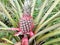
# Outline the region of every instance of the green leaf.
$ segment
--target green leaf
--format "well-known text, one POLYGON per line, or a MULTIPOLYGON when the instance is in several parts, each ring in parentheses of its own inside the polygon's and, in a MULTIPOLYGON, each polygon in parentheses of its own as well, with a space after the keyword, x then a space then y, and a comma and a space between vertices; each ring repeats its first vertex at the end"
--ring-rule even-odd
POLYGON ((0 43, 0 45, 11 45, 13 44, 4 43, 0 43))

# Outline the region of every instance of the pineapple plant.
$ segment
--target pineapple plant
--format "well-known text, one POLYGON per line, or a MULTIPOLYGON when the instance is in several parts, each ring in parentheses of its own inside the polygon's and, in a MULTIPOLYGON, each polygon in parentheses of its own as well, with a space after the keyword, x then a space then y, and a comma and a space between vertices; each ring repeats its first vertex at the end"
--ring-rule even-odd
POLYGON ((1 42, 0 40, 0 45, 6 45, 4 44, 9 45, 60 45, 60 0, 0 0, 0 38, 1 42))

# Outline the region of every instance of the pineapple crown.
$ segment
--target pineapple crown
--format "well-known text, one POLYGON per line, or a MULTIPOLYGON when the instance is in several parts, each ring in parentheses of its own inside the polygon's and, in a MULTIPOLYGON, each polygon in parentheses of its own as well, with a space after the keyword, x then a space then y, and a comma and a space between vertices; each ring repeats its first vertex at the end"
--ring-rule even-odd
POLYGON ((26 14, 30 15, 31 13, 31 0, 24 0, 23 12, 25 14, 26 14))

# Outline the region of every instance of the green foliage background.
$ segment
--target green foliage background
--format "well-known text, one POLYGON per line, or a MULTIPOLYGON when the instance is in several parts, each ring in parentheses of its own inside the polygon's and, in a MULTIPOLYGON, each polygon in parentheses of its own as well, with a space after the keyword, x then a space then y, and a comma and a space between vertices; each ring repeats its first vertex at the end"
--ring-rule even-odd
MULTIPOLYGON (((16 33, 12 31, 8 31, 0 30, 0 39, 5 40, 1 38, 7 38, 5 39, 12 40, 10 41, 14 43, 12 45, 14 44, 20 40, 20 38, 18 37, 13 36, 14 33, 16 33)), ((44 2, 46 0, 37 0, 36 3, 34 10, 33 17, 35 20, 36 18, 37 17, 39 12, 41 8, 41 6, 44 2)), ((60 40, 60 34, 47 38, 48 39, 42 41, 45 43, 45 42, 48 43, 49 41, 53 40, 57 41, 54 39, 58 39, 59 41, 55 42, 51 44, 41 44, 44 45, 60 45, 60 41, 59 38, 60 40)), ((41 30, 49 27, 56 24, 60 23, 60 15, 56 17, 51 21, 44 27, 41 29, 41 30)), ((9 27, 13 27, 11 23, 7 17, 8 16, 4 16, 7 14, 3 14, 3 16, 0 12, 0 21, 1 21, 7 25, 9 27)), ((57 3, 57 5, 52 11, 46 19, 45 21, 51 17, 59 11, 60 11, 60 1, 58 5, 57 3)), ((46 5, 46 7, 45 7, 41 17, 43 17, 51 6, 53 4, 54 0, 49 0, 46 5)), ((12 19, 17 22, 18 25, 19 20, 18 22, 18 18, 15 17, 17 16, 13 16, 16 15, 21 16, 17 14, 19 13, 18 12, 14 12, 14 14, 11 12, 10 11, 10 10, 7 11, 11 14, 12 19)), ((0 2, 2 2, 7 8, 8 6, 8 9, 11 9, 11 5, 8 0, 0 0, 0 2)), ((44 35, 48 35, 50 32, 52 36, 54 34, 51 32, 55 32, 54 31, 50 31, 41 36, 42 38, 44 35)), ((37 39, 37 43, 40 38, 40 36, 37 36, 36 41, 37 39)), ((58 30, 60 30, 60 28, 56 29, 55 30, 55 31, 58 30)), ((19 3, 21 6, 22 9, 22 5, 19 3)), ((15 24, 14 27, 17 27, 15 24)), ((1 45, 3 45, 2 42, 1 45)), ((21 1, 24 2, 23 0, 21 1)), ((8 45, 10 45, 9 43, 8 45)), ((20 0, 18 0, 18 1, 19 1, 20 0)), ((0 9, 0 11, 1 11, 1 10, 0 9)), ((35 23, 35 25, 36 25, 36 24, 35 23)), ((35 30, 34 29, 34 31, 35 31, 35 30)), ((50 42, 50 43, 51 43, 52 42, 50 42)))

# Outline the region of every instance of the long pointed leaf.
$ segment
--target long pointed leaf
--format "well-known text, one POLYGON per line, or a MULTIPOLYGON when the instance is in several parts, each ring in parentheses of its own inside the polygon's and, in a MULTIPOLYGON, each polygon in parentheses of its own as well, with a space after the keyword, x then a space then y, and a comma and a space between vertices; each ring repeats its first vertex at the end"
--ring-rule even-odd
POLYGON ((36 33, 43 27, 47 24, 49 24, 47 23, 56 17, 60 14, 60 11, 57 12, 57 13, 47 20, 41 25, 39 24, 36 29, 35 33, 36 33))
POLYGON ((55 29, 60 26, 60 23, 59 23, 57 24, 56 24, 43 30, 36 34, 32 37, 29 39, 30 44, 31 43, 33 39, 39 35, 43 34, 54 29, 55 29))
POLYGON ((19 12, 20 17, 22 17, 22 10, 20 6, 19 5, 18 1, 16 0, 14 0, 15 3, 18 10, 18 14, 19 12))
POLYGON ((13 42, 5 38, 2 38, 2 40, 4 40, 11 44, 15 44, 13 42))
POLYGON ((11 16, 2 4, 1 2, 0 5, 5 13, 6 13, 6 15, 9 19, 12 24, 12 25, 16 27, 17 24, 16 23, 11 17, 11 16))
POLYGON ((36 3, 37 0, 33 0, 33 2, 31 12, 31 16, 33 16, 34 10, 36 3))
POLYGON ((2 25, 4 27, 8 27, 8 26, 4 24, 4 23, 0 21, 0 25, 2 25))
POLYGON ((51 32, 43 36, 38 40, 37 39, 37 43, 39 43, 41 41, 53 36, 60 34, 60 30, 56 30, 56 31, 51 32))
POLYGON ((11 45, 13 44, 5 43, 0 43, 0 45, 11 45))
POLYGON ((40 24, 42 24, 52 11, 60 1, 60 0, 55 0, 55 1, 47 12, 42 19, 41 18, 40 24))
POLYGON ((45 0, 42 6, 41 7, 41 8, 38 15, 35 20, 36 23, 38 23, 42 16, 42 14, 46 5, 46 4, 48 1, 49 0, 45 0))
POLYGON ((56 42, 60 42, 60 38, 56 38, 56 39, 51 40, 43 44, 44 45, 48 45, 56 42))

